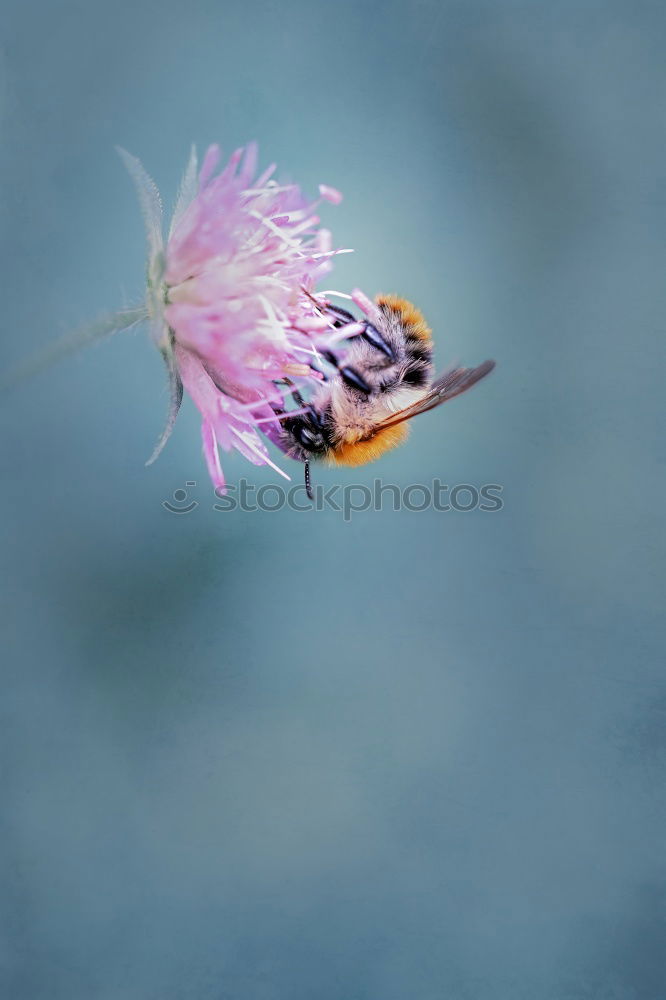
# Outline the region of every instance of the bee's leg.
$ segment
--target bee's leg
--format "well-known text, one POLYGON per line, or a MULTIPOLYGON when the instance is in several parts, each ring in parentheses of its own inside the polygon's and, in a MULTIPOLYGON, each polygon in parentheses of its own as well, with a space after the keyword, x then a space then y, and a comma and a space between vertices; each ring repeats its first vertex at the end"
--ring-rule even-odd
MULTIPOLYGON (((300 409, 307 408, 309 418, 317 427, 322 428, 322 421, 318 412, 310 403, 306 402, 301 394, 297 389, 293 388, 291 394, 292 398, 298 407, 300 409)), ((293 387, 293 383, 288 379, 285 379, 285 383, 293 387)))
POLYGON ((349 386, 362 392, 367 395, 371 394, 372 388, 355 368, 346 365, 341 367, 337 358, 332 351, 327 350, 321 353, 327 361, 337 369, 343 381, 349 386))
POLYGON ((368 343, 375 348, 380 351, 392 362, 396 362, 396 356, 392 347, 384 338, 378 329, 372 324, 368 322, 365 325, 365 330, 359 335, 368 343))
POLYGON ((360 338, 364 340, 371 346, 384 354, 388 361, 392 363, 396 361, 396 356, 392 347, 384 338, 377 328, 372 324, 368 322, 364 322, 364 328, 361 332, 353 334, 349 337, 350 340, 360 338))
MULTIPOLYGON (((365 329, 351 338, 359 336, 372 346, 384 354, 393 363, 396 359, 395 353, 392 347, 384 338, 377 328, 369 322, 364 321, 365 329)), ((324 311, 333 318, 333 325, 337 328, 344 326, 348 324, 357 322, 356 318, 349 312, 341 307, 330 304, 326 306, 324 311)))
POLYGON ((322 311, 329 315, 333 320, 333 324, 335 327, 339 327, 356 322, 356 318, 348 311, 341 307, 330 304, 325 305, 327 306, 322 306, 322 311))

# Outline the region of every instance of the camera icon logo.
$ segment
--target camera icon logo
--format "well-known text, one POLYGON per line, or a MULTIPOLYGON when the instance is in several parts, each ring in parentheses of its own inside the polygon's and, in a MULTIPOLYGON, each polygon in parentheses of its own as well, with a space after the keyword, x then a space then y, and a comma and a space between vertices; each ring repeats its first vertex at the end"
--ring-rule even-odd
MULTIPOLYGON (((162 506, 171 513, 178 514, 184 514, 189 513, 199 506, 198 500, 191 500, 190 504, 184 505, 188 498, 187 489, 179 488, 174 491, 172 499, 174 503, 167 500, 162 500, 162 506)), ((197 487, 197 481, 186 481, 185 487, 197 487)))

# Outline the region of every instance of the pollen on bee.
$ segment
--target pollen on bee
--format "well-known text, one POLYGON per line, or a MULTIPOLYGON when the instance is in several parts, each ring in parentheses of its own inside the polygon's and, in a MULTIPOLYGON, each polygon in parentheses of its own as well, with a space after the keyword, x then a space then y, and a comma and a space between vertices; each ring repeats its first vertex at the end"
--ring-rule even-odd
POLYGON ((282 366, 282 369, 286 374, 296 376, 307 376, 313 373, 309 365, 304 363, 290 362, 282 366))
POLYGON ((431 330, 420 310, 407 300, 393 294, 377 295, 376 300, 378 306, 389 309, 398 314, 401 321, 411 334, 419 339, 427 342, 431 341, 431 330))
POLYGON ((408 426, 404 423, 394 426, 385 428, 379 431, 372 437, 366 440, 344 442, 329 452, 328 459, 332 465, 359 466, 376 460, 388 451, 404 443, 408 436, 408 426))

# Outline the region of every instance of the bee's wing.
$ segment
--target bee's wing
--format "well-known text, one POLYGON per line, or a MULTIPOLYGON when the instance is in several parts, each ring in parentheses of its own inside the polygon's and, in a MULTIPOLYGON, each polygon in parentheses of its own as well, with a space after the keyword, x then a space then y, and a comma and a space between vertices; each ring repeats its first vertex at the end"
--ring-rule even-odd
POLYGON ((495 360, 488 360, 474 368, 457 368, 451 369, 436 378, 425 395, 415 403, 410 406, 391 415, 377 425, 376 430, 384 429, 406 421, 417 415, 436 407, 470 388, 494 369, 495 365, 495 360))

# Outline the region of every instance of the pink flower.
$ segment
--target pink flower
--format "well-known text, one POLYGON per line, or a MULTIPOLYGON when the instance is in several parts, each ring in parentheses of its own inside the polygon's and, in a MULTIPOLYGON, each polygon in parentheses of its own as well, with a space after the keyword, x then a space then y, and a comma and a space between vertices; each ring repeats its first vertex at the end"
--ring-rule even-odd
POLYGON ((149 461, 153 461, 169 438, 185 388, 202 415, 203 450, 214 487, 225 486, 218 451, 235 449, 255 464, 268 464, 287 477, 272 461, 260 433, 275 438, 280 426, 270 403, 283 407, 284 397, 295 384, 301 388, 315 384, 320 375, 309 363, 341 335, 308 295, 331 267, 333 251, 330 232, 320 227, 316 209, 322 198, 337 205, 343 196, 333 188, 320 185, 320 199, 308 201, 294 184, 281 185, 273 180, 274 164, 257 176, 257 146, 252 144, 235 152, 217 174, 221 154, 217 146, 209 147, 197 178, 197 159, 193 150, 184 176, 166 243, 163 239, 161 202, 156 187, 137 159, 120 150, 138 190, 148 234, 147 311, 154 341, 163 354, 169 372, 172 398, 167 426, 149 461))

